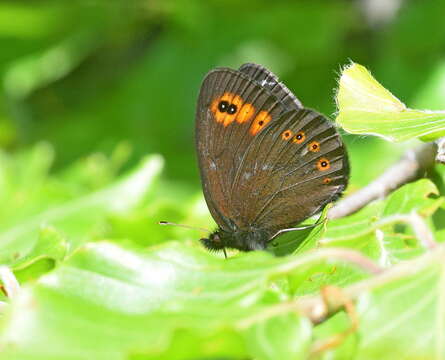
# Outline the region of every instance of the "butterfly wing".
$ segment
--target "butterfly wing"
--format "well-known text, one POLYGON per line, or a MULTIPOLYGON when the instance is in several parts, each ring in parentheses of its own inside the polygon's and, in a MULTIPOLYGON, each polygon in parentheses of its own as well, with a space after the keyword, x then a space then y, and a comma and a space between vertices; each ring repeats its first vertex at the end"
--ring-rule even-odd
POLYGON ((247 63, 242 65, 239 69, 239 71, 244 73, 250 77, 254 81, 271 92, 287 109, 302 108, 304 107, 298 98, 281 82, 279 80, 277 76, 264 67, 260 65, 251 63, 247 63))
POLYGON ((196 121, 196 144, 204 193, 210 212, 220 227, 225 230, 261 228, 272 231, 298 223, 315 213, 324 205, 336 197, 346 186, 348 171, 347 159, 343 144, 333 125, 325 118, 316 112, 302 108, 301 103, 274 75, 264 68, 251 64, 245 64, 237 71, 229 69, 217 69, 210 72, 204 80, 199 97, 196 121), (312 150, 308 146, 316 143, 318 147, 312 150))
POLYGON ((349 165, 346 151, 340 136, 331 122, 319 113, 308 109, 295 109, 287 112, 256 138, 253 146, 246 149, 245 158, 232 181, 232 206, 238 208, 244 227, 269 229, 271 233, 295 225, 321 210, 326 204, 336 199, 346 187, 349 175, 349 165))
POLYGON ((211 214, 220 227, 225 230, 231 230, 240 225, 240 209, 234 206, 231 193, 233 180, 247 150, 256 140, 256 134, 260 133, 272 123, 276 121, 287 109, 270 91, 251 79, 251 77, 245 73, 225 68, 220 68, 209 72, 203 81, 198 99, 196 119, 196 144, 198 159, 204 195, 211 214), (221 104, 229 106, 235 104, 237 112, 231 114, 227 111, 221 112, 219 108, 221 104))

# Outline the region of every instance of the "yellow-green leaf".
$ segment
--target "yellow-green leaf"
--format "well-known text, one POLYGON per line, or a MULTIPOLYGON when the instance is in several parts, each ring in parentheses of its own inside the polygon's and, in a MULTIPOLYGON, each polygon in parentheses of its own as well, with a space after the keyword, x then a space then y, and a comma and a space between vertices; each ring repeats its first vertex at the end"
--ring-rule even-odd
POLYGON ((338 115, 336 120, 347 132, 358 134, 366 134, 379 136, 394 142, 403 141, 416 138, 426 141, 432 140, 445 135, 445 111, 414 110, 409 108, 376 80, 364 66, 353 63, 344 69, 341 76, 337 95, 338 115))

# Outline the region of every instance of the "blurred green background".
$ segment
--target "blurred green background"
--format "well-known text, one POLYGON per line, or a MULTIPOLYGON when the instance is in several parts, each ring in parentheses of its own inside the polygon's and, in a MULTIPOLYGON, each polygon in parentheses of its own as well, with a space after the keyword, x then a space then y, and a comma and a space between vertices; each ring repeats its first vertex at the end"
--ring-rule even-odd
MULTIPOLYGON (((0 147, 12 152, 42 141, 48 142, 54 147, 56 156, 52 171, 63 168, 77 159, 98 151, 111 155, 120 143, 120 150, 129 156, 123 169, 131 168, 144 154, 159 153, 166 159, 164 178, 199 192, 199 180, 195 158, 193 137, 195 104, 201 80, 207 71, 217 66, 237 67, 244 62, 255 62, 270 67, 305 104, 335 118, 334 94, 340 68, 351 60, 367 66, 378 80, 409 106, 436 109, 444 107, 445 51, 444 0, 367 0, 305 1, 137 0, 19 1, 0 1, 0 147)), ((387 144, 375 139, 346 136, 352 160, 353 175, 352 188, 364 185, 397 157, 403 146, 395 151, 387 144), (372 154, 372 164, 366 160, 372 154)))

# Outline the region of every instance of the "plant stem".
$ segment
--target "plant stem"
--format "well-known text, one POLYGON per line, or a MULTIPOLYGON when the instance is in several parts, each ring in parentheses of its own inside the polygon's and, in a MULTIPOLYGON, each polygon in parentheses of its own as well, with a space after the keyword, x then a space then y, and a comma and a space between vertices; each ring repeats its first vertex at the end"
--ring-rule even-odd
POLYGON ((437 146, 435 143, 427 143, 416 148, 408 150, 399 161, 390 167, 379 177, 368 185, 341 200, 333 207, 328 212, 327 218, 332 219, 340 218, 356 212, 374 200, 383 198, 393 191, 407 183, 418 179, 424 176, 427 171, 434 165, 437 146))

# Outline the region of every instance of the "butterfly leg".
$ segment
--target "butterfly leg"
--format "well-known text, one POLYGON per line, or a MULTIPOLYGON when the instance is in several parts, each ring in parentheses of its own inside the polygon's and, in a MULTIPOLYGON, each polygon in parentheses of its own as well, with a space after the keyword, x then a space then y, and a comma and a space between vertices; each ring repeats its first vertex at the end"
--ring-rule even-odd
POLYGON ((326 222, 327 220, 326 218, 322 219, 323 215, 323 213, 314 224, 305 225, 298 227, 288 228, 282 229, 276 232, 268 241, 269 242, 271 241, 283 233, 294 231, 303 230, 313 228, 326 222))

